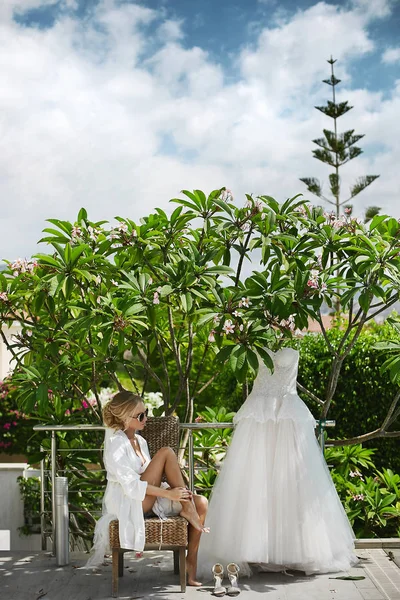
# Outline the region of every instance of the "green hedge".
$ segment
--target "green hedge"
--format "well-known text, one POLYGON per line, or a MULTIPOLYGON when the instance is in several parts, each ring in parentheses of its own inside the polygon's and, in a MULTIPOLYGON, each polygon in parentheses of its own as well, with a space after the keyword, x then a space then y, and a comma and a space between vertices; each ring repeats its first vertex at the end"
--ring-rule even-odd
MULTIPOLYGON (((379 325, 374 323, 363 331, 350 354, 344 362, 333 402, 327 417, 336 420, 336 428, 328 430, 329 437, 339 439, 352 437, 375 429, 381 425, 397 389, 390 381, 388 373, 380 374, 380 368, 386 357, 385 353, 373 349, 374 344, 379 341, 399 339, 398 334, 387 324, 379 325)), ((322 335, 307 334, 302 341, 300 349, 299 382, 322 397, 327 383, 327 375, 332 361, 322 335)), ((399 437, 389 439, 374 439, 362 445, 377 449, 373 459, 378 468, 390 468, 395 472, 400 472, 399 437)), ((336 346, 343 332, 335 328, 328 332, 331 343, 336 346)), ((315 416, 318 416, 318 407, 303 396, 315 416)), ((398 430, 400 426, 400 419, 391 429, 398 430)))

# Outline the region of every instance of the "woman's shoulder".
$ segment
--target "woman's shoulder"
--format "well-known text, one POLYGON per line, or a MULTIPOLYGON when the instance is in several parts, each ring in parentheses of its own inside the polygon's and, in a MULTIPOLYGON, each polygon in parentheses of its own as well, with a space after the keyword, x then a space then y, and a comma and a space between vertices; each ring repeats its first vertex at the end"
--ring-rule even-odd
POLYGON ((118 430, 108 429, 106 431, 106 438, 112 445, 122 444, 127 441, 127 438, 125 434, 122 430, 118 430))

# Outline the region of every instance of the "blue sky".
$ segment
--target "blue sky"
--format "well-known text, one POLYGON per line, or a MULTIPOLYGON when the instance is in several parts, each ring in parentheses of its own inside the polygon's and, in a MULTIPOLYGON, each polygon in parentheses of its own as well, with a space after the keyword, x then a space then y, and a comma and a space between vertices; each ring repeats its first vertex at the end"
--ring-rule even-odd
POLYGON ((312 158, 312 139, 320 137, 322 128, 330 128, 329 120, 312 107, 329 99, 330 89, 320 81, 329 76, 328 56, 337 57, 336 74, 343 82, 338 87, 339 99, 347 99, 355 108, 339 122, 342 130, 350 128, 366 135, 361 144, 364 154, 343 169, 343 189, 364 173, 382 175, 357 201, 356 210, 360 216, 368 205, 377 204, 386 212, 400 217, 398 163, 399 159, 400 69, 400 0, 305 1, 273 0, 127 0, 11 0, 0 6, 1 77, 7 84, 0 94, 1 131, 0 194, 5 200, 0 217, 2 259, 32 254, 47 217, 74 218, 80 206, 85 205, 93 219, 122 215, 137 219, 158 206, 168 209, 168 200, 184 188, 201 188, 207 191, 225 185, 233 190, 238 205, 243 201, 244 192, 275 195, 279 201, 304 190, 298 178, 315 174, 326 184, 330 171, 312 158))

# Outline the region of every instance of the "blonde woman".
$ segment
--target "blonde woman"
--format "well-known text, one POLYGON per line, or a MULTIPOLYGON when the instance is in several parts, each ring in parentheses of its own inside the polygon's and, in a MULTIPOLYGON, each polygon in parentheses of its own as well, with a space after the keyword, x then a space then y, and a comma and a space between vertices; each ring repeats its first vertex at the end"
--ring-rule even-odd
POLYGON ((95 554, 88 560, 88 566, 93 566, 102 562, 108 543, 108 526, 111 519, 119 518, 120 547, 142 551, 145 544, 145 532, 144 515, 152 511, 161 517, 179 514, 189 522, 189 536, 187 558, 188 585, 197 586, 202 585, 196 580, 197 556, 201 533, 205 532, 204 523, 208 504, 206 498, 193 494, 185 486, 175 452, 169 447, 161 448, 151 459, 146 441, 140 434, 146 424, 148 411, 143 402, 142 398, 128 391, 123 391, 116 394, 103 410, 104 424, 108 427, 105 438, 104 461, 107 473, 107 486, 103 500, 103 515, 96 525, 94 544, 95 554), (161 483, 165 474, 168 484, 161 483))

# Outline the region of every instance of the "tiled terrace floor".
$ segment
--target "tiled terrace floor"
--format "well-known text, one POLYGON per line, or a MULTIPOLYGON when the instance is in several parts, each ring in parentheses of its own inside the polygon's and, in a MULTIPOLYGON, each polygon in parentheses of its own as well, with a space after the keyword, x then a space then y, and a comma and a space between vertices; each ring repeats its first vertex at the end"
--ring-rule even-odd
MULTIPOLYGON (((239 598, 243 600, 256 600, 263 593, 265 600, 400 600, 400 549, 392 549, 390 555, 381 548, 356 550, 361 559, 359 565, 349 571, 350 575, 365 576, 361 581, 333 579, 342 573, 309 577, 292 571, 292 575, 264 573, 239 581, 242 592, 239 598)), ((75 553, 70 556, 70 565, 58 568, 53 557, 45 553, 14 553, 0 552, 0 599, 5 600, 90 600, 108 600, 111 596, 111 565, 101 567, 97 573, 79 569, 85 562, 88 555, 75 553)), ((172 552, 148 552, 140 559, 136 559, 133 554, 126 553, 124 576, 120 581, 120 600, 127 600, 152 598, 158 600, 205 600, 211 598, 212 584, 211 579, 201 588, 187 588, 186 594, 181 594, 177 576, 172 571, 172 552)))

